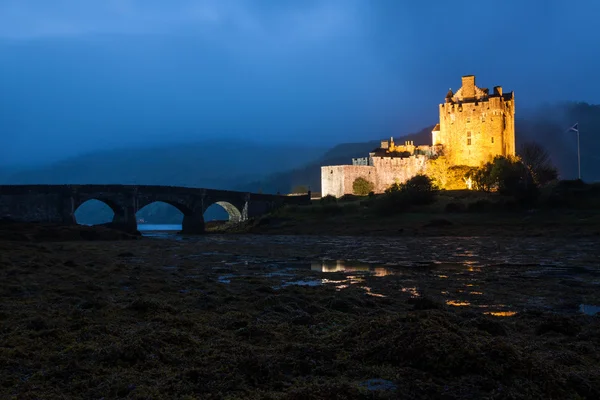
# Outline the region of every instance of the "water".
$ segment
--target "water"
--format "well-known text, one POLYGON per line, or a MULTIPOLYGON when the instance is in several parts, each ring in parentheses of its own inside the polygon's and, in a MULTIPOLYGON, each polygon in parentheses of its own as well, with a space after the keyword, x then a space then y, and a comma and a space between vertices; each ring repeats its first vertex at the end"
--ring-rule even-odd
POLYGON ((143 234, 173 241, 174 249, 191 249, 173 256, 180 261, 197 263, 199 271, 209 265, 218 266, 215 279, 225 285, 238 285, 258 279, 269 279, 264 283, 277 290, 287 290, 293 287, 334 287, 337 291, 358 290, 369 296, 396 299, 427 297, 450 308, 470 308, 495 317, 511 317, 528 310, 537 310, 597 315, 599 311, 600 294, 600 240, 596 238, 482 237, 359 237, 292 235, 209 235, 191 236, 176 234, 177 230, 167 231, 163 225, 143 234), (188 242, 182 248, 181 241, 188 242))
POLYGON ((180 224, 138 224, 138 229, 143 236, 154 237, 167 237, 170 233, 171 235, 181 231, 183 226, 180 224))

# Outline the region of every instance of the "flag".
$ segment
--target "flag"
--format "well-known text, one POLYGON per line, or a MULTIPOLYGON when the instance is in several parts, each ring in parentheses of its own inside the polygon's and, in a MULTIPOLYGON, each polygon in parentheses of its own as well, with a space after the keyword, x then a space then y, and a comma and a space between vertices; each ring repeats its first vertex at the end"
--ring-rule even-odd
POLYGON ((577 132, 578 133, 579 133, 578 128, 578 123, 575 124, 571 127, 569 128, 568 132, 573 131, 577 132))

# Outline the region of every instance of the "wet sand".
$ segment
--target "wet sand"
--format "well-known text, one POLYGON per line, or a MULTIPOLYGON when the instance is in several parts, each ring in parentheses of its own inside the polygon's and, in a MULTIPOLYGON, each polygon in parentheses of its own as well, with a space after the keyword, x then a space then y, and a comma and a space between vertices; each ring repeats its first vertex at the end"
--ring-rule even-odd
POLYGON ((600 398, 600 318, 594 307, 600 305, 600 240, 594 238, 388 237, 372 238, 324 236, 209 235, 202 237, 158 237, 127 241, 102 241, 30 242, 0 241, 0 398, 126 398, 249 399, 536 398, 600 398))

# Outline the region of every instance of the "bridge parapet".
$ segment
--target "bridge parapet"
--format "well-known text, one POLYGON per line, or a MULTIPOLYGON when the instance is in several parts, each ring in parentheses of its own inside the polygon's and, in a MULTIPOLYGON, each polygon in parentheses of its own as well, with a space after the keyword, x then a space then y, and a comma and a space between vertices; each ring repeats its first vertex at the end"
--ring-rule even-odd
POLYGON ((136 230, 137 226, 135 214, 143 207, 158 201, 172 205, 183 213, 183 231, 189 233, 200 233, 204 231, 204 213, 209 206, 216 203, 225 208, 233 221, 244 220, 264 214, 285 204, 310 204, 310 195, 302 196, 288 196, 188 187, 144 185, 123 185, 108 184, 104 185, 0 185, 0 218, 8 218, 16 221, 76 224, 74 213, 80 205, 93 198, 106 203, 114 212, 113 224, 125 230, 136 230))

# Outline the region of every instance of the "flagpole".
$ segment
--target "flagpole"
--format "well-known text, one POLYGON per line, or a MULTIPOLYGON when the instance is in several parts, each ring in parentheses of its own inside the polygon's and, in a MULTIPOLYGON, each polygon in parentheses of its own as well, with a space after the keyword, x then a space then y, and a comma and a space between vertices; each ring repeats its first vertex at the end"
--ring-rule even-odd
POLYGON ((580 158, 580 146, 579 131, 579 127, 577 122, 577 136, 578 154, 578 179, 581 180, 581 175, 580 158))

